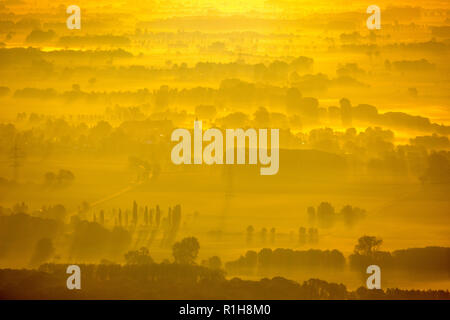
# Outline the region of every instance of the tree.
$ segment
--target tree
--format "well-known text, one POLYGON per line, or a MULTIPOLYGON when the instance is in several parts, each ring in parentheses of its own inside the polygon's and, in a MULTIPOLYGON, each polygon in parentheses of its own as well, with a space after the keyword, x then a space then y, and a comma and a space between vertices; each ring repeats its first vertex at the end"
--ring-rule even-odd
POLYGON ((352 108, 351 103, 348 99, 344 98, 342 98, 339 103, 340 103, 341 113, 342 125, 345 127, 350 127, 352 124, 352 108))
POLYGON ((137 223, 138 215, 137 216, 138 209, 137 202, 135 201, 133 201, 133 223, 136 227, 137 223))
POLYGON ((207 262, 208 267, 212 269, 220 269, 222 265, 222 263, 220 257, 216 256, 213 256, 209 258, 207 262))
POLYGON ((300 227, 299 230, 299 243, 300 245, 304 245, 306 242, 306 229, 304 227, 300 227))
POLYGON ((435 152, 429 155, 428 160, 428 167, 424 175, 421 177, 422 183, 428 182, 431 183, 450 183, 450 154, 444 151, 439 152, 435 152))
POLYGON ((264 128, 270 127, 270 115, 267 109, 263 107, 259 107, 257 111, 254 114, 254 120, 257 127, 264 128))
POLYGON ((326 202, 321 202, 317 209, 317 216, 319 223, 320 226, 324 228, 329 228, 333 226, 335 221, 335 210, 334 208, 330 203, 326 202))
POLYGON ((140 248, 142 249, 127 252, 124 256, 127 264, 132 265, 143 265, 152 264, 153 260, 149 254, 149 252, 148 248, 144 247, 140 248))
POLYGON ((275 227, 272 227, 270 231, 270 240, 271 244, 274 244, 275 242, 276 235, 276 231, 275 227))
POLYGON ((364 236, 359 238, 357 243, 359 244, 355 245, 354 252, 361 255, 365 256, 369 256, 373 255, 373 253, 377 251, 383 242, 382 239, 377 238, 374 236, 364 236))
POLYGON ((195 260, 197 257, 200 247, 198 240, 194 237, 183 238, 180 242, 177 242, 173 245, 172 252, 176 263, 185 264, 194 264, 195 260))
POLYGON ((66 209, 63 205, 59 204, 56 205, 47 207, 43 206, 40 211, 40 215, 42 218, 51 219, 62 221, 64 221, 67 213, 66 209))
POLYGON ((44 176, 45 185, 50 186, 51 186, 55 183, 56 175, 55 173, 51 172, 47 172, 44 176))
POLYGON ((14 181, 18 181, 19 175, 19 169, 22 165, 22 161, 25 156, 25 153, 20 148, 18 144, 18 140, 16 139, 15 138, 13 148, 11 149, 9 157, 11 162, 11 167, 13 167, 14 173, 14 181))
POLYGON ((16 214, 19 213, 27 213, 28 211, 28 206, 23 202, 21 203, 16 203, 13 207, 12 212, 16 214))
POLYGON ((357 207, 353 207, 349 205, 347 205, 342 208, 340 213, 342 218, 344 222, 348 227, 352 227, 361 219, 365 216, 365 210, 361 209, 357 207))
POLYGON ((58 184, 62 186, 67 186, 71 184, 74 181, 75 177, 73 173, 71 171, 67 170, 61 170, 63 169, 59 170, 58 174, 56 177, 58 181, 58 184))
POLYGON ((246 230, 247 234, 246 238, 247 244, 251 244, 253 238, 253 234, 254 230, 253 226, 249 225, 251 226, 248 226, 246 230))
POLYGON ((256 251, 250 250, 246 252, 245 256, 246 266, 249 270, 247 271, 251 272, 257 266, 258 256, 256 251))
POLYGON ((315 208, 311 206, 307 208, 307 214, 308 222, 310 226, 314 226, 316 221, 316 215, 315 208))
POLYGON ((267 239, 267 230, 268 229, 264 228, 261 231, 261 240, 263 244, 265 244, 267 239))
POLYGON ((258 261, 258 268, 262 269, 260 270, 262 271, 266 271, 270 268, 272 261, 272 250, 268 248, 264 248, 259 251, 257 259, 258 261))
POLYGON ((59 172, 58 173, 48 172, 44 175, 44 184, 48 187, 66 187, 70 185, 74 182, 75 178, 74 174, 71 171, 67 170, 59 170, 59 172))

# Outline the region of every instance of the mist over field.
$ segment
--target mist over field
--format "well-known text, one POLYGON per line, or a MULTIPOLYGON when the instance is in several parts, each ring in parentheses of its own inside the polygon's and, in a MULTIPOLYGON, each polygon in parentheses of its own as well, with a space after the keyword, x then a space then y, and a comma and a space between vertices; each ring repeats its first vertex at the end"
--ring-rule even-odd
POLYGON ((427 298, 450 299, 450 6, 448 1, 377 1, 381 11, 381 29, 367 29, 367 1, 250 0, 246 1, 135 1, 76 1, 81 10, 81 29, 68 29, 67 1, 0 1, 0 299, 92 299, 402 299, 427 298), (170 154, 177 143, 170 138, 179 127, 189 130, 194 145, 194 121, 202 121, 203 132, 214 127, 224 134, 223 151, 226 155, 225 136, 226 129, 279 129, 279 171, 272 175, 260 175, 262 163, 248 164, 252 149, 246 148, 246 164, 174 164, 170 154), (67 265, 79 265, 87 283, 79 293, 66 289, 67 265), (365 288, 369 264, 381 267, 381 290, 374 294, 365 288))

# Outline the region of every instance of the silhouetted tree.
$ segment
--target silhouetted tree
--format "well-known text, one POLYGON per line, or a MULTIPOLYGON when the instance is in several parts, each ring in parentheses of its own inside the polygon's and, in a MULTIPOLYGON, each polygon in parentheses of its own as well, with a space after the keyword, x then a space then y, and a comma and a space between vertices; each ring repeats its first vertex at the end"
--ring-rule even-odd
POLYGON ((264 228, 262 228, 261 233, 261 241, 264 245, 266 243, 267 237, 267 230, 264 226, 264 228))
POLYGON ((316 221, 316 215, 315 208, 311 206, 307 208, 307 213, 308 223, 310 226, 314 226, 316 221))
POLYGON ((355 245, 354 252, 361 255, 366 256, 371 256, 374 252, 378 250, 382 243, 382 239, 380 239, 374 236, 363 236, 358 239, 358 243, 359 244, 355 245))
POLYGON ((341 114, 342 124, 345 127, 351 127, 352 125, 352 108, 351 104, 349 100, 345 98, 342 98, 340 101, 341 114))
POLYGON ((300 227, 299 230, 299 245, 303 245, 306 244, 306 229, 304 227, 300 227))
POLYGON ((450 152, 443 151, 439 152, 434 152, 429 155, 428 159, 428 166, 425 173, 421 178, 422 183, 441 184, 446 184, 450 183, 450 152))
POLYGON ((208 259, 203 261, 202 264, 202 265, 212 269, 220 269, 222 265, 222 263, 220 257, 216 256, 213 256, 208 259))
POLYGON ((176 263, 185 264, 193 264, 198 254, 200 247, 198 240, 194 237, 185 238, 179 242, 177 242, 173 245, 172 252, 176 263))
POLYGON ((132 213, 133 215, 133 219, 132 223, 136 226, 137 225, 138 215, 138 206, 136 201, 133 201, 133 209, 132 213))
POLYGON ((335 221, 335 210, 333 206, 330 203, 326 202, 321 202, 317 209, 317 218, 320 226, 324 228, 329 228, 333 226, 335 221))
POLYGON ((149 254, 149 250, 145 247, 140 248, 142 249, 127 252, 124 256, 127 264, 132 265, 141 265, 152 264, 153 260, 149 254))
POLYGON ((276 231, 275 227, 272 227, 270 231, 270 241, 272 245, 275 244, 276 236, 276 231))
POLYGON ((161 213, 159 205, 156 206, 155 222, 157 227, 159 227, 160 223, 161 215, 161 213))
POLYGON ((104 225, 105 221, 104 216, 104 210, 101 210, 100 212, 99 219, 99 223, 102 225, 104 225))
POLYGON ((351 205, 346 205, 341 209, 340 213, 345 224, 349 227, 353 227, 360 219, 364 218, 365 214, 365 210, 355 207, 349 206, 351 205))
POLYGON ((247 244, 251 244, 253 239, 253 234, 254 230, 253 225, 252 227, 251 225, 247 227, 246 232, 246 238, 247 244))
POLYGON ((17 203, 13 206, 12 211, 14 214, 23 213, 27 213, 28 211, 28 206, 24 203, 26 202, 20 202, 22 203, 17 203))

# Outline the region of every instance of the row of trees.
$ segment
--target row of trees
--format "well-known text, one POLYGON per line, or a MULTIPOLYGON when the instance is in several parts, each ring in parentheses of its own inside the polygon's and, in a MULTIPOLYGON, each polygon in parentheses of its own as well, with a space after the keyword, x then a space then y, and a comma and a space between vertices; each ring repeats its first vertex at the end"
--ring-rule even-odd
MULTIPOLYGON (((146 205, 144 206, 138 206, 137 202, 133 200, 132 209, 113 208, 110 212, 105 214, 105 210, 101 209, 98 213, 93 213, 93 221, 103 225, 107 224, 126 228, 137 227, 152 227, 159 228, 160 226, 167 227, 172 230, 177 230, 181 223, 181 205, 176 205, 173 207, 168 206, 167 214, 165 217, 159 205, 157 205, 153 208, 146 205)), ((80 207, 78 211, 82 215, 90 211, 90 206, 86 203, 80 207)))
MULTIPOLYGON (((255 235, 255 230, 253 226, 249 225, 246 229, 246 243, 250 246, 256 243, 255 238, 257 239, 260 244, 265 245, 268 243, 273 246, 275 244, 277 235, 275 226, 271 228, 270 232, 264 227, 258 232, 256 232, 256 238, 255 235)), ((300 227, 298 231, 298 241, 299 245, 312 244, 317 244, 319 241, 319 233, 317 228, 308 228, 300 227)), ((292 233, 289 235, 292 236, 292 233)))
POLYGON ((307 208, 307 215, 308 223, 312 226, 317 225, 322 228, 330 228, 334 226, 338 221, 342 221, 347 227, 352 227, 362 219, 366 216, 366 211, 363 209, 349 205, 345 205, 338 213, 335 209, 331 204, 327 202, 321 202, 317 208, 311 206, 307 208))
POLYGON ((247 275, 289 272, 304 270, 341 270, 348 265, 353 270, 364 273, 367 267, 374 264, 389 270, 397 270, 430 276, 435 275, 439 277, 446 274, 450 268, 450 248, 440 247, 411 248, 389 252, 379 250, 383 240, 373 236, 364 236, 359 238, 352 254, 346 259, 342 252, 335 250, 296 250, 279 248, 275 249, 264 248, 257 252, 252 250, 247 251, 246 254, 233 261, 225 262, 225 270, 231 274, 243 274, 247 275))
POLYGON ((396 250, 392 252, 385 251, 381 251, 380 247, 383 243, 382 239, 372 236, 364 236, 360 238, 355 246, 354 253, 349 256, 349 264, 352 269, 359 270, 363 270, 365 266, 373 264, 391 269, 397 269, 413 273, 421 272, 433 275, 448 274, 450 267, 450 248, 444 247, 407 248, 409 249, 396 250))
POLYGON ((305 251, 279 248, 273 250, 265 247, 258 252, 251 250, 247 251, 245 255, 236 260, 225 263, 225 270, 231 274, 244 274, 248 275, 255 274, 269 274, 272 272, 285 272, 297 270, 320 269, 338 270, 343 268, 346 264, 344 255, 339 250, 309 250, 305 251))
MULTIPOLYGON (((174 263, 190 265, 194 265, 198 255, 200 247, 198 240, 194 237, 187 237, 178 242, 174 243, 172 247, 172 254, 174 259, 174 263)), ((142 247, 138 250, 132 250, 127 252, 124 256, 127 265, 143 265, 155 263, 149 254, 149 251, 147 247, 142 247)), ((217 257, 212 257, 211 259, 207 260, 201 264, 206 265, 212 264, 217 266, 217 257)), ((164 261, 168 264, 168 259, 164 261)))
POLYGON ((5 299, 270 299, 291 299, 295 300, 302 299, 440 299, 450 299, 450 291, 436 290, 402 290, 397 288, 384 290, 371 290, 361 287, 355 291, 349 291, 344 284, 331 283, 317 279, 311 279, 300 283, 280 277, 269 279, 265 278, 258 281, 244 280, 237 278, 226 280, 221 271, 188 264, 153 263, 140 265, 120 265, 114 264, 80 265, 82 276, 82 290, 67 290, 66 285, 66 264, 43 264, 39 270, 23 270, 0 269, 0 296, 5 299))

